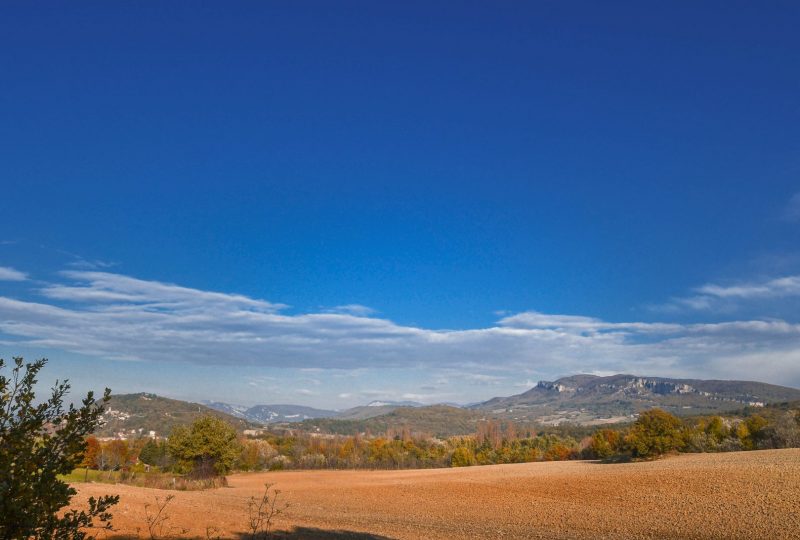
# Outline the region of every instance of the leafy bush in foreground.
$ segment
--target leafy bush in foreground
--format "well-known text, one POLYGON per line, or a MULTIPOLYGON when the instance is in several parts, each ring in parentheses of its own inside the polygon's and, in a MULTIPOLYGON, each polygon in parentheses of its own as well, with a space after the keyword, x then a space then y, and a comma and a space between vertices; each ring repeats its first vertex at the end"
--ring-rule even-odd
MULTIPOLYGON (((101 401, 97 402, 90 391, 78 409, 71 405, 65 410, 63 400, 70 387, 67 382, 56 383, 48 400, 36 405, 34 389, 37 374, 46 364, 45 358, 25 365, 22 358, 15 358, 11 376, 0 375, 0 487, 0 539, 48 539, 81 540, 88 536, 82 529, 93 527, 95 517, 104 524, 102 528, 110 528, 110 507, 118 502, 118 496, 105 496, 99 499, 90 498, 88 511, 62 510, 77 492, 58 476, 68 474, 82 462, 87 445, 84 439, 98 427, 104 404, 108 399, 111 392, 107 389, 101 401)), ((5 361, 0 358, 0 372, 5 366, 5 361)))

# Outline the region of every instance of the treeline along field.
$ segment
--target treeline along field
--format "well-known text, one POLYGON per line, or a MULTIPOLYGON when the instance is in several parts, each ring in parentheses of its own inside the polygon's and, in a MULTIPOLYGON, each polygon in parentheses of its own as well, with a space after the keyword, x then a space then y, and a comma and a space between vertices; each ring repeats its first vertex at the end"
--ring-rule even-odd
POLYGON ((83 466, 89 469, 119 472, 109 478, 125 481, 165 472, 200 479, 223 475, 228 472, 293 469, 397 469, 459 467, 463 466, 585 459, 649 459, 667 453, 724 452, 728 451, 800 447, 800 404, 794 403, 740 411, 733 415, 679 418, 658 409, 643 412, 633 424, 615 427, 594 428, 565 426, 537 430, 518 426, 510 421, 489 420, 480 422, 475 432, 469 435, 440 438, 413 431, 408 427, 390 428, 377 436, 369 433, 352 436, 298 432, 290 434, 265 433, 256 437, 243 437, 221 419, 203 416, 190 426, 176 428, 168 439, 99 440, 93 437, 88 438, 83 466))

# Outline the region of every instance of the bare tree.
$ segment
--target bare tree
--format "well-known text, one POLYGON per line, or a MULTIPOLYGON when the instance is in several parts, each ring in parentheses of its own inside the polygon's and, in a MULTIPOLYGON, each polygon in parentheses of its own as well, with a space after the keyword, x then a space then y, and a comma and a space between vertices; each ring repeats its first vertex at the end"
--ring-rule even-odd
POLYGON ((267 538, 270 536, 274 518, 281 513, 289 505, 285 504, 278 505, 278 499, 281 492, 278 490, 272 490, 273 484, 266 483, 264 491, 260 498, 251 497, 248 506, 248 516, 249 536, 251 540, 258 540, 267 538))
POLYGON ((174 500, 175 496, 171 494, 162 499, 155 496, 155 509, 153 514, 150 510, 151 504, 145 504, 145 518, 149 536, 151 540, 157 540, 168 537, 177 530, 180 535, 186 534, 188 530, 170 526, 166 526, 171 516, 166 511, 167 506, 174 500))

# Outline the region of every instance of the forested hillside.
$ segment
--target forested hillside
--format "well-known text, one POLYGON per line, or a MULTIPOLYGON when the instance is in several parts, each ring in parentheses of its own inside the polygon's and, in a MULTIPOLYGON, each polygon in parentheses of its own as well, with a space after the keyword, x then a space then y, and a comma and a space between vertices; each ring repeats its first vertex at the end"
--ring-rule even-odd
POLYGON ((151 430, 159 437, 167 436, 175 426, 188 424, 205 415, 212 415, 227 421, 239 430, 256 427, 253 423, 213 409, 200 404, 166 398, 147 393, 113 395, 103 415, 103 424, 96 434, 100 436, 116 436, 123 432, 126 436, 137 435, 148 435, 151 430))

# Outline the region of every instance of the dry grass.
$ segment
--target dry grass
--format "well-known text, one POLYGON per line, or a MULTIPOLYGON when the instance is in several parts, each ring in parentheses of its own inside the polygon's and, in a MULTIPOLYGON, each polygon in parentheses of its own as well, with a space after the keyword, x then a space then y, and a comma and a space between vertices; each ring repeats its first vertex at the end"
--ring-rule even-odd
POLYGON ((161 472, 135 472, 113 471, 103 471, 91 469, 80 468, 67 475, 59 475, 60 480, 74 484, 81 483, 85 481, 97 483, 118 484, 126 484, 132 486, 182 491, 191 490, 203 490, 227 486, 227 479, 223 477, 194 479, 185 476, 161 472))
MULTIPOLYGON (((229 487, 200 492, 178 492, 171 506, 171 522, 195 537, 205 538, 206 527, 214 525, 222 537, 239 539, 246 528, 248 500, 262 491, 265 482, 275 483, 291 506, 275 523, 287 538, 370 538, 381 537, 409 539, 457 538, 800 538, 800 449, 721 454, 684 455, 653 462, 604 465, 592 462, 552 462, 450 469, 398 471, 308 471, 230 475, 229 487)), ((121 534, 134 535, 144 522, 144 505, 163 492, 123 485, 76 484, 82 497, 110 492, 122 495, 113 520, 121 534)))

